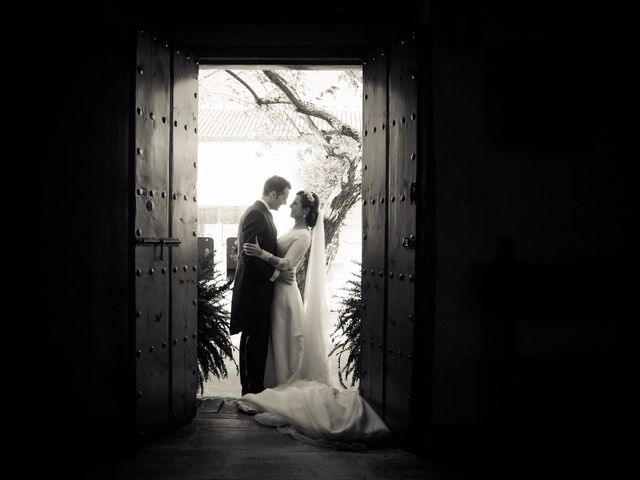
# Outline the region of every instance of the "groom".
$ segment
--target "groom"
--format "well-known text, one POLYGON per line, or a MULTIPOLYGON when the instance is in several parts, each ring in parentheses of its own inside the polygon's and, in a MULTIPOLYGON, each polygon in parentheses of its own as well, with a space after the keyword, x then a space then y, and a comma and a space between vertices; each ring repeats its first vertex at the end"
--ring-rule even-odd
MULTIPOLYGON (((270 332, 271 316, 271 306, 274 282, 281 281, 293 284, 293 273, 275 269, 257 257, 248 256, 243 253, 238 257, 232 297, 230 334, 236 334, 242 332, 240 344, 240 373, 242 389, 242 395, 261 392, 264 388, 263 384, 270 332)), ((273 176, 266 180, 261 198, 245 211, 240 219, 238 235, 238 253, 242 252, 243 243, 256 243, 257 238, 261 248, 272 254, 277 256, 276 247, 277 232, 270 210, 276 210, 286 202, 291 186, 287 180, 279 176, 273 176)))

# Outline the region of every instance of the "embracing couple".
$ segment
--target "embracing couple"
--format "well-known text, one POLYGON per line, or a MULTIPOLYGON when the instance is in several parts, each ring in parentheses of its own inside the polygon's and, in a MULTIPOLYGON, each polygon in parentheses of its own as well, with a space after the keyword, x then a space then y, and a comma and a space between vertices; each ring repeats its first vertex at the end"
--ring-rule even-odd
POLYGON ((332 386, 328 374, 328 309, 324 293, 326 272, 324 226, 318 197, 314 192, 298 191, 290 205, 293 227, 279 238, 271 213, 287 202, 291 187, 287 179, 274 175, 265 182, 261 198, 245 211, 240 220, 238 236, 239 253, 233 291, 230 334, 242 333, 240 345, 240 372, 243 396, 235 402, 240 410, 256 414, 255 420, 264 425, 273 426, 295 438, 324 446, 354 448, 380 441, 387 437, 389 430, 368 403, 353 390, 340 390, 332 386), (296 283, 295 271, 309 250, 304 303, 296 283))

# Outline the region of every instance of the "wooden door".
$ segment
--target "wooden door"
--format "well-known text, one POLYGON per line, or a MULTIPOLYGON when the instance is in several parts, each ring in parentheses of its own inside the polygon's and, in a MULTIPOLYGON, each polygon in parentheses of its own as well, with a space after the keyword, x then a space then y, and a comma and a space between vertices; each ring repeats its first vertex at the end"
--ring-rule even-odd
POLYGON ((363 218, 362 287, 363 306, 362 317, 362 363, 360 389, 361 393, 381 415, 384 415, 384 366, 386 294, 387 216, 387 178, 388 170, 387 143, 388 57, 383 50, 366 59, 363 65, 363 142, 362 197, 363 218))
POLYGON ((172 113, 172 158, 170 174, 171 184, 171 236, 180 239, 180 246, 171 249, 171 311, 171 336, 172 340, 171 357, 171 414, 173 423, 181 424, 195 416, 197 383, 197 250, 197 200, 196 196, 197 162, 198 65, 195 59, 187 52, 175 48, 173 52, 172 113))
POLYGON ((388 106, 390 127, 388 134, 388 193, 389 199, 387 229, 388 244, 387 251, 388 286, 387 291, 388 302, 386 327, 385 374, 385 419, 390 428, 400 431, 408 430, 412 422, 412 399, 413 351, 415 314, 416 238, 416 207, 418 131, 417 127, 418 105, 417 51, 415 38, 409 38, 394 47, 389 54, 388 106))
POLYGON ((187 421, 195 415, 196 377, 197 271, 196 202, 195 193, 197 158, 197 65, 194 60, 147 33, 139 32, 137 36, 134 106, 133 160, 135 207, 133 215, 135 245, 134 254, 134 350, 135 354, 136 428, 139 441, 146 441, 171 428, 187 421))
POLYGON ((414 349, 417 301, 416 297, 418 230, 418 202, 420 154, 419 150, 420 132, 418 125, 419 88, 418 49, 416 37, 410 36, 396 44, 381 49, 365 60, 363 67, 364 91, 363 113, 364 125, 362 186, 363 220, 363 255, 362 284, 363 300, 362 331, 363 335, 361 392, 383 416, 392 430, 399 432, 412 431, 415 396, 416 373, 414 349))

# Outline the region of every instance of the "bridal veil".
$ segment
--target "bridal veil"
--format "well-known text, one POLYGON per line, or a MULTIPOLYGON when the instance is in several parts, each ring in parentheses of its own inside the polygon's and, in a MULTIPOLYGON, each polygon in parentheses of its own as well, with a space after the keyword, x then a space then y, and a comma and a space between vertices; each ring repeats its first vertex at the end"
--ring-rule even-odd
POLYGON ((304 343, 302 362, 300 368, 286 383, 290 384, 298 380, 311 380, 330 385, 328 358, 328 347, 329 343, 328 324, 330 312, 326 294, 326 263, 324 217, 320 211, 316 223, 312 230, 312 237, 304 291, 304 321, 303 325, 304 343))

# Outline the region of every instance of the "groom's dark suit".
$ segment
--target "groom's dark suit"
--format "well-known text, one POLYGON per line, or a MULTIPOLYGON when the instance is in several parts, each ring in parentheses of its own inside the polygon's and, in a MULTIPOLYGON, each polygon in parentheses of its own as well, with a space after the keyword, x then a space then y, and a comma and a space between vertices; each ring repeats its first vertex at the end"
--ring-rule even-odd
POLYGON ((232 300, 230 333, 235 334, 242 332, 240 348, 240 372, 243 395, 247 393, 258 393, 264 389, 263 383, 270 331, 271 315, 271 306, 274 285, 272 281, 275 269, 257 257, 248 256, 241 252, 243 243, 255 243, 257 237, 261 248, 272 254, 276 254, 277 231, 269 210, 261 201, 257 201, 246 210, 240 219, 238 235, 238 249, 239 255, 235 276, 232 300))

